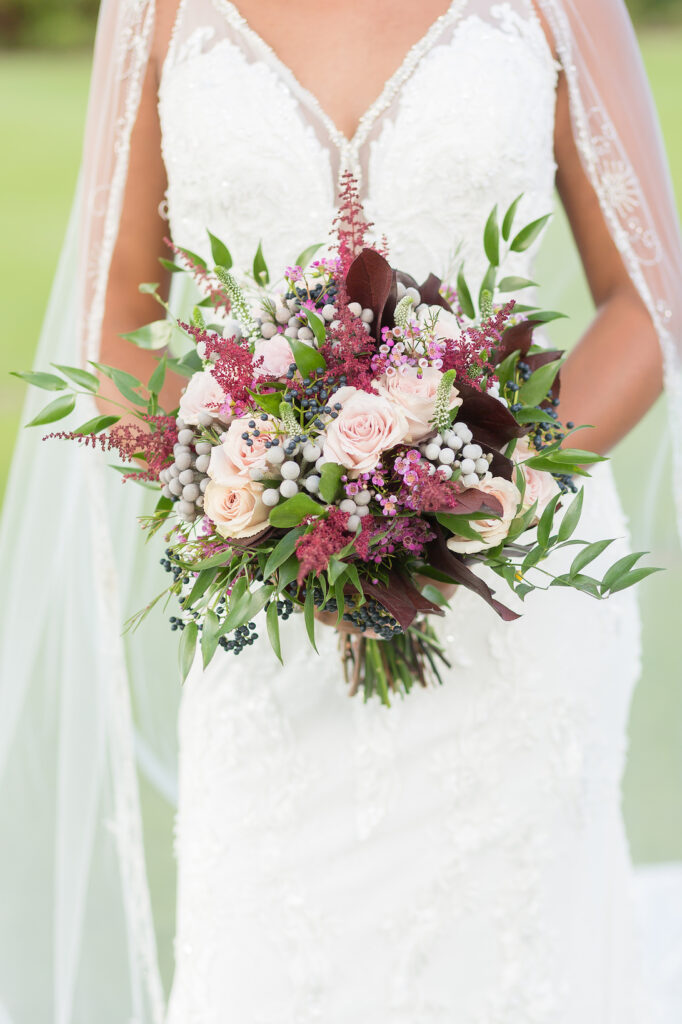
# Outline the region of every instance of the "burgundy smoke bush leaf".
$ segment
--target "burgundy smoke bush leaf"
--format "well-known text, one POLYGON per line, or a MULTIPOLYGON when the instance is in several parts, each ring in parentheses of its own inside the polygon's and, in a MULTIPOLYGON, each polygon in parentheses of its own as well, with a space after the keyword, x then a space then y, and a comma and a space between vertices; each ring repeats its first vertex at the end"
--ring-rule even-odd
POLYGON ((441 529, 437 527, 437 536, 428 546, 428 557, 430 565, 451 577, 453 581, 461 585, 475 593, 485 601, 504 621, 512 621, 521 617, 494 598, 494 593, 465 563, 461 557, 448 549, 445 537, 441 529))
POLYGON ((444 298, 440 292, 442 282, 440 278, 431 273, 423 283, 418 288, 422 302, 432 305, 436 305, 452 313, 452 308, 449 302, 444 298))
POLYGON ((346 279, 346 288, 350 301, 359 302, 363 308, 371 308, 374 314, 372 332, 378 339, 383 314, 394 280, 394 272, 384 257, 374 250, 366 248, 355 258, 349 269, 346 279))
POLYGON ((513 352, 518 350, 524 357, 533 343, 532 335, 537 323, 531 320, 526 320, 505 329, 499 344, 492 357, 493 365, 497 365, 513 352))
POLYGON ((446 510, 455 514, 468 514, 476 512, 488 512, 495 516, 501 516, 503 512, 502 504, 497 498, 490 494, 477 488, 473 487, 462 490, 457 493, 457 505, 446 510))
POLYGON ((508 443, 513 438, 518 438, 528 434, 529 426, 518 424, 512 413, 495 398, 482 392, 476 388, 458 381, 457 386, 463 401, 458 417, 472 430, 476 442, 487 444, 499 449, 508 443))
POLYGON ((490 470, 494 477, 501 477, 513 482, 514 465, 513 461, 505 456, 490 445, 483 442, 477 442, 483 450, 484 454, 492 454, 492 460, 490 466, 490 470))
POLYGON ((374 584, 366 580, 362 581, 363 591, 367 597, 375 598, 399 623, 403 629, 409 628, 418 613, 422 612, 430 614, 444 615, 443 609, 426 599, 416 587, 398 572, 390 571, 387 585, 381 584, 374 584))

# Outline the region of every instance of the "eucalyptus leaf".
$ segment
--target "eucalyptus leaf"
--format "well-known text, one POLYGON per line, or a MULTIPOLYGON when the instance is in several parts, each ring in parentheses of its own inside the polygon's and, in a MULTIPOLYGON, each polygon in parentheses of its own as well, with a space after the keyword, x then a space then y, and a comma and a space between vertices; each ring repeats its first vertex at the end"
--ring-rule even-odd
POLYGON ((181 634, 179 649, 179 664, 181 676, 181 682, 184 683, 190 671, 194 658, 196 647, 198 632, 197 624, 193 621, 189 621, 185 626, 181 634))
POLYGON ((550 213, 533 221, 520 230, 511 243, 510 247, 511 251, 518 252, 522 252, 527 250, 539 236, 542 230, 551 217, 550 213))
POLYGON ((55 374, 33 371, 10 371, 11 375, 26 382, 30 385, 46 390, 53 391, 59 391, 67 388, 67 383, 55 374))
POLYGON ((326 369, 326 361, 319 351, 306 344, 298 339, 290 338, 289 341, 296 364, 301 374, 304 378, 309 376, 318 370, 322 370, 326 369))
POLYGON ((73 411, 76 400, 74 395, 70 394, 60 396, 41 410, 26 426, 28 427, 47 424, 54 422, 63 418, 73 411))
POLYGON ((521 192, 513 201, 508 208, 504 216, 501 231, 502 237, 504 241, 508 241, 516 212, 519 204, 523 196, 521 192))
POLYGON ((484 248, 486 256, 490 264, 497 267, 500 261, 499 256, 499 229, 497 219, 497 206, 496 204, 489 216, 484 229, 484 248))
POLYGON ((230 270, 233 264, 232 256, 226 245, 209 231, 207 232, 210 242, 213 262, 227 270, 230 270))
POLYGON ((271 526, 283 528, 298 526, 306 515, 320 515, 324 510, 322 506, 308 495, 300 492, 290 498, 273 507, 269 515, 269 521, 271 526))
POLYGON ((464 315, 470 320, 474 320, 476 316, 476 312, 468 285, 465 278, 462 264, 457 276, 457 299, 464 315))
POLYGON ((68 366, 57 364, 52 364, 75 384, 93 393, 97 393, 100 383, 99 379, 93 374, 81 368, 68 366))
POLYGON ((333 503, 339 491, 341 476, 343 472, 343 468, 337 463, 330 462, 323 464, 320 473, 320 480, 319 493, 321 498, 329 504, 333 503))
POLYGON ((213 657, 217 649, 219 641, 219 620, 217 615, 212 609, 208 609, 205 614, 203 621, 203 625, 201 639, 201 647, 203 666, 206 669, 213 657))
POLYGON ((582 487, 575 496, 567 508, 559 527, 557 535, 559 542, 567 540, 574 532, 578 524, 582 511, 584 496, 584 490, 582 487))
POLYGON ((270 277, 267 265, 262 250, 262 242, 259 242, 258 247, 253 262, 253 274, 254 278, 259 285, 264 286, 268 285, 270 281, 270 277))
POLYGON ((172 320, 164 319, 152 322, 134 331, 122 334, 121 337, 135 344, 140 348, 147 350, 156 350, 166 347, 170 342, 174 327, 172 320))
POLYGON ((295 265, 305 269, 318 251, 322 247, 323 243, 320 243, 309 246, 300 253, 295 262, 295 265))

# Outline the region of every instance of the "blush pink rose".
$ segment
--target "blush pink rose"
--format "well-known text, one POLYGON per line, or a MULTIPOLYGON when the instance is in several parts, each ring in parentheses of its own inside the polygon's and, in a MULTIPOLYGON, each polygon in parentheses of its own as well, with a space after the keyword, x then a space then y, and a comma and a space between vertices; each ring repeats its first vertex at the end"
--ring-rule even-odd
MULTIPOLYGON (((537 506, 535 522, 537 522, 550 502, 560 491, 557 481, 550 473, 532 468, 524 465, 521 470, 525 479, 525 491, 523 499, 523 512, 528 511, 537 500, 537 506)), ((513 461, 519 465, 535 453, 525 437, 518 440, 512 456, 513 461)))
POLYGON ((200 415, 205 414, 216 416, 219 408, 227 400, 225 393, 210 371, 207 369, 196 373, 191 377, 179 402, 179 415, 187 424, 198 425, 200 415))
MULTIPOLYGON (((383 375, 375 385, 377 392, 396 404, 405 415, 408 423, 408 433, 405 438, 406 443, 417 443, 432 433, 434 429, 430 422, 433 416, 437 390, 443 375, 441 371, 433 367, 427 367, 422 370, 412 366, 407 366, 390 375, 383 375)), ((453 385, 448 402, 448 409, 454 409, 462 404, 457 388, 453 385)))
POLYGON ((204 512, 215 525, 217 531, 222 537, 238 539, 251 536, 266 528, 269 511, 262 501, 263 485, 241 476, 224 477, 222 484, 210 479, 204 494, 204 512))
POLYGON ((342 407, 337 418, 329 423, 325 431, 323 454, 325 458, 358 473, 369 471, 377 464, 383 452, 405 440, 408 432, 408 421, 401 408, 383 396, 368 393, 347 385, 339 389, 326 400, 331 407, 340 402, 342 407))
POLYGON ((476 540, 454 536, 447 539, 447 546, 450 550, 463 554, 471 554, 495 546, 505 539, 509 532, 512 520, 515 518, 521 498, 519 490, 514 484, 502 477, 493 477, 488 481, 480 482, 477 489, 489 494, 498 500, 503 508, 501 518, 494 518, 470 521, 471 527, 480 535, 480 539, 476 540))
POLYGON ((261 339, 254 344, 254 360, 263 359, 262 363, 257 369, 258 376, 271 376, 283 379, 294 360, 293 354, 288 339, 282 334, 275 334, 271 339, 261 339))
POLYGON ((431 307, 432 310, 438 309, 438 318, 434 328, 434 337, 439 340, 451 339, 453 340, 458 338, 462 332, 462 330, 454 314, 441 307, 431 307))
POLYGON ((232 420, 226 432, 222 435, 221 444, 214 447, 211 452, 208 474, 217 483, 224 483, 225 478, 237 475, 247 476, 251 468, 265 468, 267 450, 264 443, 274 435, 267 432, 268 422, 257 420, 260 435, 255 437, 248 427, 251 416, 232 420), (242 433, 248 433, 253 445, 247 445, 242 433))

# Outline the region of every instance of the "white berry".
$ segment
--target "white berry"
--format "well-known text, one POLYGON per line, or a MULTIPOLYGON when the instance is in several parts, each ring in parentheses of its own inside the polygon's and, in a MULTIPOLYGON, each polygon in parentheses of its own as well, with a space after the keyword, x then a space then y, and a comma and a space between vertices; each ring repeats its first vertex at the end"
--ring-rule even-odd
POLYGON ((463 476, 475 473, 475 462, 471 459, 463 459, 461 462, 461 471, 463 476))
POLYGON ((477 444, 466 444, 462 450, 462 455, 466 458, 470 458, 475 461, 481 457, 483 453, 481 447, 477 444))
POLYGON ((181 484, 184 485, 192 483, 194 480, 194 474, 193 470, 189 469, 185 469, 179 474, 178 479, 181 484))
POLYGON ((473 474, 468 474, 461 477, 460 481, 465 488, 475 487, 479 484, 479 480, 475 473, 473 474))
POLYGON ((357 507, 355 515, 361 518, 369 514, 369 509, 366 505, 364 506, 359 506, 357 507))
POLYGON ((263 468, 259 466, 252 466, 249 470, 249 475, 250 479, 257 482, 263 479, 265 474, 263 468))
POLYGON ((455 457, 455 453, 449 448, 444 448, 439 451, 438 460, 441 464, 448 465, 453 464, 455 457))
POLYGON ((476 460, 475 466, 475 470, 477 474, 482 475, 488 472, 489 466, 487 459, 481 458, 476 460))
POLYGON ((300 475, 300 467, 295 461, 285 461, 281 466, 281 474, 283 479, 293 481, 300 475))
POLYGON ((208 468, 210 464, 210 456, 206 454, 198 456, 195 464, 197 472, 203 473, 207 472, 208 468))
POLYGON ((348 309, 350 313, 357 317, 360 317, 362 313, 362 307, 360 303, 356 302, 352 302, 348 304, 348 309))
POLYGON ((307 442, 303 448, 302 453, 304 459, 309 462, 314 463, 320 458, 322 451, 320 447, 311 442, 307 442))
POLYGON ((310 493, 315 494, 319 491, 320 481, 320 477, 316 475, 312 474, 306 478, 305 482, 305 486, 306 490, 310 493))
POLYGON ((290 498, 299 492, 298 484, 292 479, 284 479, 280 485, 279 490, 281 495, 285 498, 290 498))
POLYGON ((195 483, 191 483, 183 487, 182 496, 183 500, 190 502, 194 502, 198 498, 200 493, 199 486, 195 483))
POLYGON ((351 514, 355 514, 357 508, 355 500, 348 498, 341 501, 339 505, 340 510, 347 513, 351 514))
POLYGON ((349 516, 347 523, 347 529, 350 531, 355 532, 360 525, 361 521, 360 517, 356 514, 354 514, 349 516))
POLYGON ((260 329, 261 336, 267 340, 271 339, 277 333, 277 329, 274 323, 267 321, 262 323, 260 329))
POLYGON ((274 507, 279 501, 280 494, 277 488, 269 488, 264 490, 261 499, 266 507, 274 507))
POLYGON ((430 442, 424 449, 424 454, 426 458, 430 461, 435 461, 439 456, 441 452, 440 446, 434 443, 430 442))
POLYGON ((275 446, 267 450, 266 459, 271 465, 276 466, 284 462, 285 456, 281 446, 275 446))
POLYGON ((371 499, 371 495, 368 489, 363 489, 354 498, 356 505, 360 506, 364 506, 368 505, 371 499))

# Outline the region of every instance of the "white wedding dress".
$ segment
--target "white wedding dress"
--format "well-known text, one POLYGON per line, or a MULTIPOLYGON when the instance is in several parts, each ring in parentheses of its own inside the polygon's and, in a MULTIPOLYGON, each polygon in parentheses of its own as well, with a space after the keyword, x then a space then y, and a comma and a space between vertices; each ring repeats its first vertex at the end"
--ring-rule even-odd
MULTIPOLYGON (((632 913, 631 870, 619 807, 628 707, 639 664, 639 626, 635 595, 628 591, 602 603, 562 589, 529 598, 520 621, 504 624, 478 598, 461 589, 438 627, 452 664, 442 688, 415 691, 389 709, 346 696, 334 631, 318 625, 319 656, 310 650, 299 615, 283 625, 284 669, 265 639, 238 657, 217 655, 206 673, 196 663, 183 692, 179 723, 180 770, 176 844, 179 876, 175 975, 167 1024, 649 1024, 653 1011, 643 998, 632 913)), ((367 213, 389 243, 391 262, 419 277, 431 271, 445 275, 463 258, 473 282, 483 273, 482 227, 494 201, 502 208, 523 191, 523 222, 552 210, 554 185, 553 122, 557 67, 531 5, 455 3, 414 48, 363 119, 352 141, 345 140, 312 97, 225 0, 182 4, 159 88, 170 227, 176 242, 207 255, 206 227, 228 243, 236 266, 249 266, 260 238, 271 269, 282 269, 309 243, 325 240, 332 220, 338 171, 348 166, 359 175, 367 213)), ((605 564, 626 551, 626 525, 608 468, 599 468, 588 485, 581 537, 617 537, 605 564)), ((507 272, 530 274, 532 252, 511 258, 507 272)))

